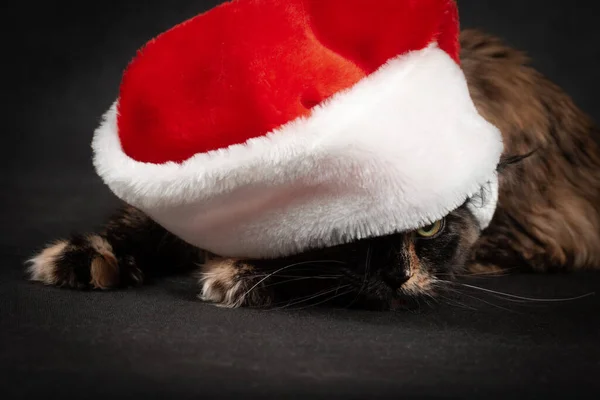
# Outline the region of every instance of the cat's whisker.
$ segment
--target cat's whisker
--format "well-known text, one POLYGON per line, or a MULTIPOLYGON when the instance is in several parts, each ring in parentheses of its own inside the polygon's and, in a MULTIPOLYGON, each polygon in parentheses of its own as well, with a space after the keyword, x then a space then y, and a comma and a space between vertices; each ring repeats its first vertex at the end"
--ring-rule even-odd
MULTIPOLYGON (((301 277, 303 276, 292 277, 289 279, 272 283, 264 286, 265 287, 270 287, 278 285, 286 284, 297 281, 313 279, 322 280, 335 280, 339 279, 342 275, 338 276, 307 276, 301 277)), ((277 275, 278 278, 284 277, 286 276, 281 276, 277 275)))
POLYGON ((472 285, 456 282, 455 284, 461 285, 461 286, 482 291, 488 293, 495 294, 506 298, 506 300, 512 299, 516 299, 525 301, 536 302, 558 302, 573 301, 578 300, 595 295, 595 292, 591 292, 583 295, 573 297, 565 298, 534 298, 515 295, 484 288, 472 285))
MULTIPOLYGON (((322 270, 322 266, 317 263, 313 262, 310 263, 316 263, 312 267, 309 265, 297 267, 294 267, 292 271, 297 274, 304 273, 313 273, 316 271, 320 271, 322 270)), ((333 266, 332 267, 328 267, 327 266, 328 270, 335 271, 341 267, 333 266)), ((280 274, 278 274, 278 276, 283 276, 280 274)))
POLYGON ((429 298, 435 302, 437 303, 438 301, 436 297, 433 294, 429 293, 425 293, 425 296, 429 298))
MULTIPOLYGON (((314 307, 319 305, 330 301, 338 297, 339 297, 350 294, 355 290, 353 288, 338 294, 336 294, 326 299, 314 304, 308 305, 309 306, 293 309, 295 311, 302 310, 307 308, 314 307)), ((338 290, 340 289, 339 287, 338 290)))
POLYGON ((494 277, 507 276, 511 274, 507 271, 503 272, 491 271, 481 271, 483 272, 463 273, 455 273, 457 272, 449 273, 436 273, 437 276, 442 277, 462 278, 479 277, 494 277))
POLYGON ((471 306, 469 306, 458 301, 453 299, 448 298, 442 295, 438 294, 438 296, 445 300, 446 304, 447 304, 451 306, 455 306, 466 309, 474 311, 478 311, 477 309, 471 306))
MULTIPOLYGON (((294 304, 298 304, 312 299, 318 297, 334 292, 338 291, 341 287, 336 287, 334 288, 326 289, 315 294, 315 293, 300 297, 290 300, 281 301, 264 306, 246 306, 249 308, 254 308, 265 309, 269 311, 274 311, 284 309, 289 306, 294 304)), ((344 286, 349 286, 348 284, 344 286)))
POLYGON ((478 301, 503 310, 509 312, 518 313, 514 310, 512 310, 508 308, 504 307, 501 306, 489 301, 487 301, 479 297, 468 294, 463 292, 457 291, 460 295, 465 296, 478 301))
POLYGON ((416 297, 414 298, 417 304, 418 309, 420 312, 421 308, 421 304, 420 300, 424 300, 425 299, 418 297, 416 297))
MULTIPOLYGON (((328 289, 321 291, 316 294, 313 294, 295 299, 291 302, 287 302, 284 306, 273 308, 270 310, 277 310, 286 309, 291 306, 303 303, 310 300, 324 296, 331 293, 336 293, 342 289, 346 289, 352 285, 346 284, 334 288, 328 289)), ((351 289, 348 293, 352 291, 351 289)))
POLYGON ((449 285, 443 288, 444 290, 456 293, 461 296, 465 296, 478 301, 503 310, 515 313, 517 313, 517 311, 507 308, 473 295, 469 294, 457 289, 456 286, 462 286, 471 289, 475 289, 483 291, 485 293, 489 294, 498 299, 501 300, 519 303, 544 302, 555 302, 575 300, 587 297, 595 293, 590 293, 580 296, 563 299, 542 299, 518 296, 483 288, 477 286, 465 284, 459 282, 443 281, 438 281, 449 285), (448 287, 453 284, 455 288, 448 287))
POLYGON ((272 309, 277 310, 288 309, 292 306, 304 303, 309 301, 315 299, 334 293, 337 293, 340 289, 339 285, 338 287, 323 290, 319 292, 304 296, 295 298, 281 303, 279 304, 283 304, 282 306, 272 309))
POLYGON ((429 301, 427 300, 429 299, 434 301, 437 303, 438 301, 433 296, 428 293, 426 293, 424 297, 422 297, 423 300, 428 307, 433 308, 434 308, 433 304, 429 301))
MULTIPOLYGON (((344 276, 340 274, 334 275, 335 274, 319 275, 282 275, 278 274, 274 277, 281 278, 288 278, 293 279, 297 278, 310 279, 338 279, 344 276)), ((245 274, 243 278, 248 278, 252 279, 265 277, 270 274, 245 274)))
MULTIPOLYGON (((450 287, 449 284, 455 284, 455 282, 441 280, 437 280, 435 283, 439 286, 445 291, 455 293, 461 296, 465 296, 470 298, 498 308, 502 309, 506 311, 514 312, 515 311, 500 306, 482 299, 475 296, 470 295, 459 290, 455 288, 450 287)), ((462 303, 455 299, 442 296, 438 291, 437 295, 441 297, 450 302, 457 303, 455 304, 448 304, 453 305, 457 305, 457 304, 463 308, 468 309, 475 311, 479 311, 478 309, 467 305, 462 303)))
POLYGON ((367 253, 365 261, 365 266, 364 279, 359 290, 358 291, 355 297, 345 308, 348 308, 352 306, 357 300, 360 296, 364 290, 368 281, 371 264, 372 256, 372 248, 370 243, 369 242, 367 249, 367 253))
POLYGON ((292 268, 296 266, 311 264, 324 263, 328 263, 347 264, 343 262, 336 260, 315 260, 313 261, 307 261, 290 264, 281 268, 280 268, 273 272, 268 274, 261 279, 243 294, 242 297, 243 299, 245 297, 263 282, 267 279, 282 271, 292 268))
MULTIPOLYGON (((471 295, 463 292, 459 290, 448 288, 447 287, 445 291, 455 293, 459 297, 466 297, 491 306, 497 308, 504 310, 504 311, 515 312, 515 311, 498 305, 494 303, 485 300, 476 296, 471 295)), ((447 301, 455 303, 453 304, 447 303, 453 305, 459 305, 463 308, 475 311, 481 311, 476 308, 463 303, 454 298, 444 297, 447 301)))
POLYGON ((471 306, 466 305, 455 299, 448 297, 444 296, 441 292, 451 292, 455 293, 462 294, 461 292, 457 290, 452 288, 449 284, 453 282, 437 279, 432 282, 432 284, 435 288, 440 290, 435 290, 435 296, 446 300, 447 304, 460 307, 465 309, 469 309, 474 311, 478 311, 477 309, 471 306))
POLYGON ((499 300, 507 301, 512 303, 516 303, 523 304, 531 303, 531 301, 525 300, 521 300, 509 298, 503 296, 492 294, 489 295, 499 300))

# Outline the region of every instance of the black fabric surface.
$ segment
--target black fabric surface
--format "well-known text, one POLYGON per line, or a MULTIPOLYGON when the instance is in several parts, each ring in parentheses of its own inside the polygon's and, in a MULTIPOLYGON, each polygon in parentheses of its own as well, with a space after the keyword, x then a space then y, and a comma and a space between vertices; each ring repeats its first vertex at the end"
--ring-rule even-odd
MULTIPOLYGON (((473 291, 462 297, 462 305, 423 306, 420 311, 399 313, 319 309, 266 311, 254 310, 225 310, 201 303, 195 299, 198 288, 190 278, 179 277, 136 290, 101 293, 53 289, 25 281, 22 262, 45 242, 73 231, 88 231, 101 222, 117 203, 91 169, 89 142, 100 117, 116 96, 120 73, 137 48, 155 34, 217 3, 208 1, 146 2, 54 2, 33 6, 28 1, 2 7, 7 21, 4 50, 9 72, 4 74, 3 107, 5 126, 0 157, 0 223, 3 228, 0 237, 0 396, 5 399, 56 396, 64 398, 225 398, 405 398, 596 398, 600 397, 600 294, 572 301, 550 302, 516 302, 473 291)), ((600 121, 597 72, 600 56, 594 11, 588 2, 501 1, 459 0, 464 27, 482 27, 530 53, 537 67, 572 94, 583 109, 600 121)), ((523 296, 541 298, 564 298, 599 291, 600 273, 528 275, 472 279, 470 284, 523 296)))

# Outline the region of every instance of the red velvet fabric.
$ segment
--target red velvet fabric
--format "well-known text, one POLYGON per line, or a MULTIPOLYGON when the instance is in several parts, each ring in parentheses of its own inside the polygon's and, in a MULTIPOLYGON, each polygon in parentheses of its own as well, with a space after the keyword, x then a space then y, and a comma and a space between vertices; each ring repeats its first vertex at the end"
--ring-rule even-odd
POLYGON ((196 154, 227 147, 264 134, 296 118, 309 115, 311 108, 339 91, 349 88, 392 58, 408 51, 421 49, 434 41, 458 62, 458 16, 454 0, 238 0, 224 4, 174 27, 151 41, 139 51, 125 72, 120 89, 118 127, 122 148, 128 156, 140 162, 163 163, 169 161, 180 162, 196 154))

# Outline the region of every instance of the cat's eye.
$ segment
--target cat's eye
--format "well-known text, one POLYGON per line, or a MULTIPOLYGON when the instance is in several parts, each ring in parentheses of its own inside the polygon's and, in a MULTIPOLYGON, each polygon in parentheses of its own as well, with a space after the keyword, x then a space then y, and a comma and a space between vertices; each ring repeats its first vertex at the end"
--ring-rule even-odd
POLYGON ((424 238, 428 238, 428 239, 436 237, 442 230, 444 227, 444 218, 433 223, 418 230, 417 229, 417 233, 418 237, 424 238))

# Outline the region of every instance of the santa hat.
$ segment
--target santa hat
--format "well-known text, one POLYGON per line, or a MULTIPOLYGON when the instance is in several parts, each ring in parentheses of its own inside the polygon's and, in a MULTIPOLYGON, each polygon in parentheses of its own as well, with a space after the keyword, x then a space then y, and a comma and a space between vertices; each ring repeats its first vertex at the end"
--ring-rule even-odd
POLYGON ((485 189, 487 194, 470 206, 482 229, 489 224, 497 203, 496 169, 503 147, 500 132, 477 113, 459 64, 458 17, 454 0, 240 0, 228 2, 172 28, 146 44, 129 65, 122 80, 119 96, 95 133, 93 144, 95 169, 118 198, 142 210, 168 230, 189 243, 222 256, 269 258, 415 229, 431 224, 485 189))

